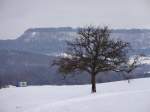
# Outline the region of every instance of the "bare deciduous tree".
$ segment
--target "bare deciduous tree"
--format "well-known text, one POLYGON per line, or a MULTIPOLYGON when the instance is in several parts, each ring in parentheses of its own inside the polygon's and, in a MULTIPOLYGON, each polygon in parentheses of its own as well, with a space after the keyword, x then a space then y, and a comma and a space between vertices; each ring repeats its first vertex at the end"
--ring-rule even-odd
POLYGON ((120 72, 122 73, 124 78, 129 81, 127 82, 130 83, 130 79, 134 78, 133 77, 133 72, 136 68, 140 66, 139 59, 139 58, 142 56, 138 55, 136 56, 131 60, 130 60, 126 63, 124 64, 123 68, 120 68, 119 71, 120 72))
POLYGON ((108 71, 115 70, 121 66, 122 63, 126 63, 128 60, 127 56, 127 52, 126 52, 129 45, 127 42, 120 41, 114 40, 110 38, 110 31, 107 26, 102 28, 101 27, 87 26, 89 27, 81 28, 78 31, 78 36, 74 41, 68 42, 66 43, 68 44, 67 55, 66 57, 62 57, 59 59, 54 61, 54 64, 59 66, 59 71, 66 74, 71 72, 78 71, 84 71, 88 72, 91 76, 92 92, 92 93, 96 92, 96 76, 98 73, 108 71))

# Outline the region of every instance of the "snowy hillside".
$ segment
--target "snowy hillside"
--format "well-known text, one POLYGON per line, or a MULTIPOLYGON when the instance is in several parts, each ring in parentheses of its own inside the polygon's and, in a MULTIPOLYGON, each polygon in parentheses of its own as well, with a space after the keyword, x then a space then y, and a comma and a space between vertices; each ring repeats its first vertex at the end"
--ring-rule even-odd
POLYGON ((16 88, 16 87, 1 89, 0 92, 0 112, 150 112, 150 99, 149 101, 150 95, 150 78, 144 78, 142 79, 136 79, 132 80, 130 84, 127 83, 127 81, 123 81, 113 82, 109 83, 97 84, 97 92, 96 94, 92 94, 90 93, 91 85, 69 86, 33 86, 16 88))

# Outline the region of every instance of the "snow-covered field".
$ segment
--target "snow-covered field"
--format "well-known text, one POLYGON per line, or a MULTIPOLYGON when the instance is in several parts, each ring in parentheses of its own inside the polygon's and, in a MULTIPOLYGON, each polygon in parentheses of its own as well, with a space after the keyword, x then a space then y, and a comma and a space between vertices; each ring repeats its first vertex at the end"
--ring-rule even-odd
POLYGON ((33 86, 16 88, 16 87, 1 89, 0 92, 0 112, 150 112, 150 78, 144 78, 142 79, 137 79, 131 80, 131 83, 129 84, 125 81, 111 82, 109 83, 97 84, 97 92, 96 94, 92 94, 90 93, 91 85, 68 86, 33 86))

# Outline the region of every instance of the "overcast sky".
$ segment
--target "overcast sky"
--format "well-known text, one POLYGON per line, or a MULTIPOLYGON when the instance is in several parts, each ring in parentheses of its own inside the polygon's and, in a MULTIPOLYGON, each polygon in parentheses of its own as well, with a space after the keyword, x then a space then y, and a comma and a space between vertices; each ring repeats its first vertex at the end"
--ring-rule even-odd
POLYGON ((150 0, 0 0, 0 39, 11 39, 16 38, 22 34, 25 30, 29 28, 40 27, 52 27, 69 26, 74 27, 83 26, 89 24, 102 25, 107 25, 111 27, 112 28, 150 28, 150 0))

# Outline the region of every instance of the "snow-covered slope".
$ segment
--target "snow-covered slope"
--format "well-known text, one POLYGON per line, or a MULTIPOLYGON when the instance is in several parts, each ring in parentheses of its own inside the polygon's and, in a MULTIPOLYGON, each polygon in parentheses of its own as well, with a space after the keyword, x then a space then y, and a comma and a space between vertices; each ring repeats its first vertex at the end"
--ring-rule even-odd
POLYGON ((128 85, 127 81, 110 82, 110 83, 97 84, 97 92, 96 94, 92 94, 90 93, 91 85, 71 86, 32 86, 28 87, 12 88, 1 89, 0 92, 0 112, 150 112, 150 82, 150 78, 145 78, 141 79, 135 79, 131 81, 128 85))

